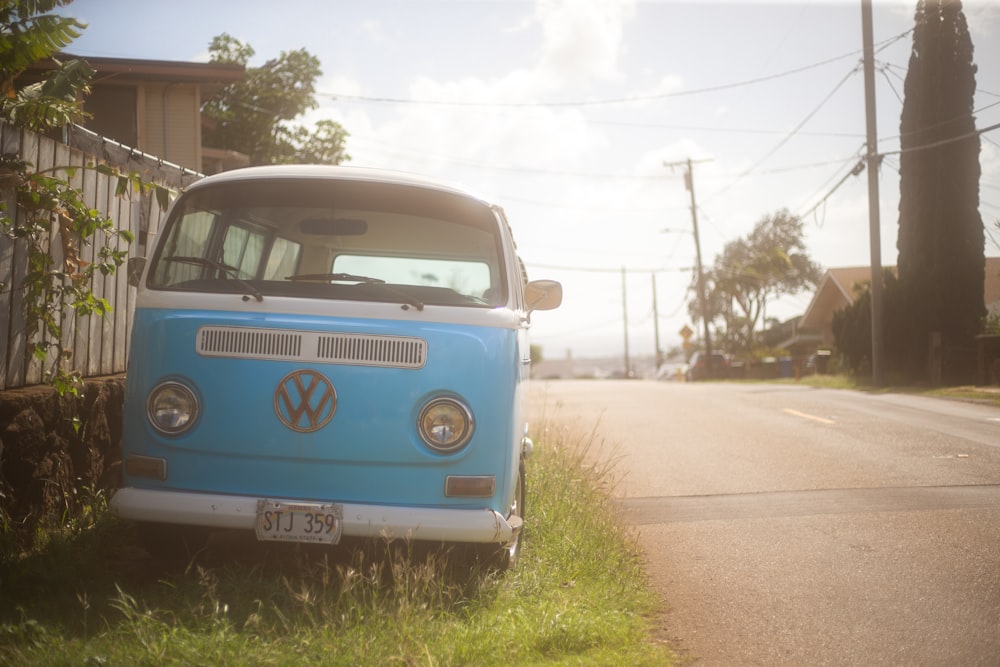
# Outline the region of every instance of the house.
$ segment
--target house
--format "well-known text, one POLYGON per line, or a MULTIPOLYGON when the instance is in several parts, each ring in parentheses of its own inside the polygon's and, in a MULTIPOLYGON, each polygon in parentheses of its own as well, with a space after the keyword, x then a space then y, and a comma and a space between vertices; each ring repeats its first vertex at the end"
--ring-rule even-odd
MULTIPOLYGON (((871 271, 869 267, 830 268, 823 276, 805 313, 799 321, 798 326, 800 330, 813 330, 819 332, 820 336, 819 344, 826 348, 835 344, 832 327, 833 313, 853 303, 859 292, 858 288, 871 281, 871 271)), ((985 258, 984 305, 991 314, 1000 315, 1000 258, 985 258)))
MULTIPOLYGON (((241 79, 245 72, 243 65, 74 56, 70 54, 59 54, 59 60, 78 59, 86 60, 96 72, 91 81, 91 92, 84 101, 84 110, 93 117, 83 123, 84 127, 98 134, 173 164, 201 173, 211 173, 248 164, 248 158, 236 152, 202 147, 202 105, 220 88, 241 79)), ((26 82, 39 79, 43 72, 56 66, 49 59, 36 64, 22 76, 26 82)))
POLYGON ((830 268, 823 276, 805 313, 799 320, 799 328, 815 331, 819 333, 818 346, 829 347, 834 345, 833 324, 833 313, 852 304, 858 294, 858 287, 871 281, 871 269, 867 267, 830 268))

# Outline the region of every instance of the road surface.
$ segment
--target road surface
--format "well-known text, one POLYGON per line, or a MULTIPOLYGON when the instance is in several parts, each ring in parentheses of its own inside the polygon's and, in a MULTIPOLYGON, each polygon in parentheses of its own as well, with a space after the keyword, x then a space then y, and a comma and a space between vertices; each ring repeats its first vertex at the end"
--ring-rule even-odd
POLYGON ((653 585, 665 603, 661 632, 683 656, 703 665, 1000 665, 1000 408, 899 394, 878 395, 786 385, 623 381, 537 381, 531 386, 535 440, 544 447, 546 429, 574 428, 593 441, 593 456, 614 461, 623 519, 634 525, 653 585))

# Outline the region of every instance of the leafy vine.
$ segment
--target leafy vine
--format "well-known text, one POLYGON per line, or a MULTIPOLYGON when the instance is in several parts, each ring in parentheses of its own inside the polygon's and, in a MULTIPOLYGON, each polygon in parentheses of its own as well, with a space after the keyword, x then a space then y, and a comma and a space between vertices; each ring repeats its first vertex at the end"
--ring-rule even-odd
POLYGON ((29 353, 43 368, 43 378, 61 394, 77 394, 83 374, 72 366, 72 350, 67 348, 64 333, 65 313, 77 316, 105 315, 112 311, 111 304, 92 290, 94 275, 113 275, 128 258, 128 247, 135 239, 130 231, 117 228, 112 219, 87 205, 80 190, 71 185, 70 181, 80 169, 89 169, 117 179, 116 196, 154 191, 159 205, 164 208, 169 200, 169 189, 143 180, 137 172, 123 174, 104 164, 89 164, 84 167, 57 167, 33 172, 31 164, 14 156, 3 156, 0 160, 0 179, 14 184, 17 213, 8 216, 5 203, 0 202, 0 233, 15 242, 20 242, 25 250, 25 275, 19 285, 0 285, 1 290, 21 290, 29 353), (57 261, 51 248, 50 237, 61 246, 61 262, 57 261), (85 246, 94 246, 93 261, 84 261, 82 251, 85 246))

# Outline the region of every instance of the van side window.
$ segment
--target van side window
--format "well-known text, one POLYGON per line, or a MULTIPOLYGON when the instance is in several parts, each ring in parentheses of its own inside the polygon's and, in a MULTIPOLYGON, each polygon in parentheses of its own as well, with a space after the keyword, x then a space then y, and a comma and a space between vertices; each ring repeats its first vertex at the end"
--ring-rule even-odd
POLYGON ((279 237, 273 241, 263 279, 267 280, 282 280, 286 277, 296 273, 302 248, 301 244, 279 237))
MULTIPOLYGON (((202 257, 208 247, 218 214, 212 211, 195 210, 187 213, 176 224, 176 228, 170 235, 167 246, 162 254, 168 256, 202 257)), ((201 279, 206 268, 194 264, 178 263, 163 263, 160 270, 166 272, 166 283, 179 283, 201 279)))
POLYGON ((226 231, 223 246, 223 263, 238 269, 240 279, 255 279, 259 270, 265 246, 266 237, 264 233, 239 226, 230 226, 226 231))

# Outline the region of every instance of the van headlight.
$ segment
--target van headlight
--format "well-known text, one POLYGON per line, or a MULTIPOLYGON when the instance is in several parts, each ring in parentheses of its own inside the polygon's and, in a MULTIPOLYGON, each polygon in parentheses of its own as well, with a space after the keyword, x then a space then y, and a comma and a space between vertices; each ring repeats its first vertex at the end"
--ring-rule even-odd
POLYGON ((156 430, 168 435, 177 435, 185 431, 193 425, 198 415, 198 401, 193 391, 183 384, 176 381, 167 381, 156 386, 150 393, 147 403, 147 413, 149 421, 156 430))
POLYGON ((422 409, 418 418, 418 429, 420 436, 429 447, 438 452, 449 453, 456 451, 468 443, 474 431, 474 420, 470 409, 458 400, 451 398, 436 398, 427 403, 422 409))

